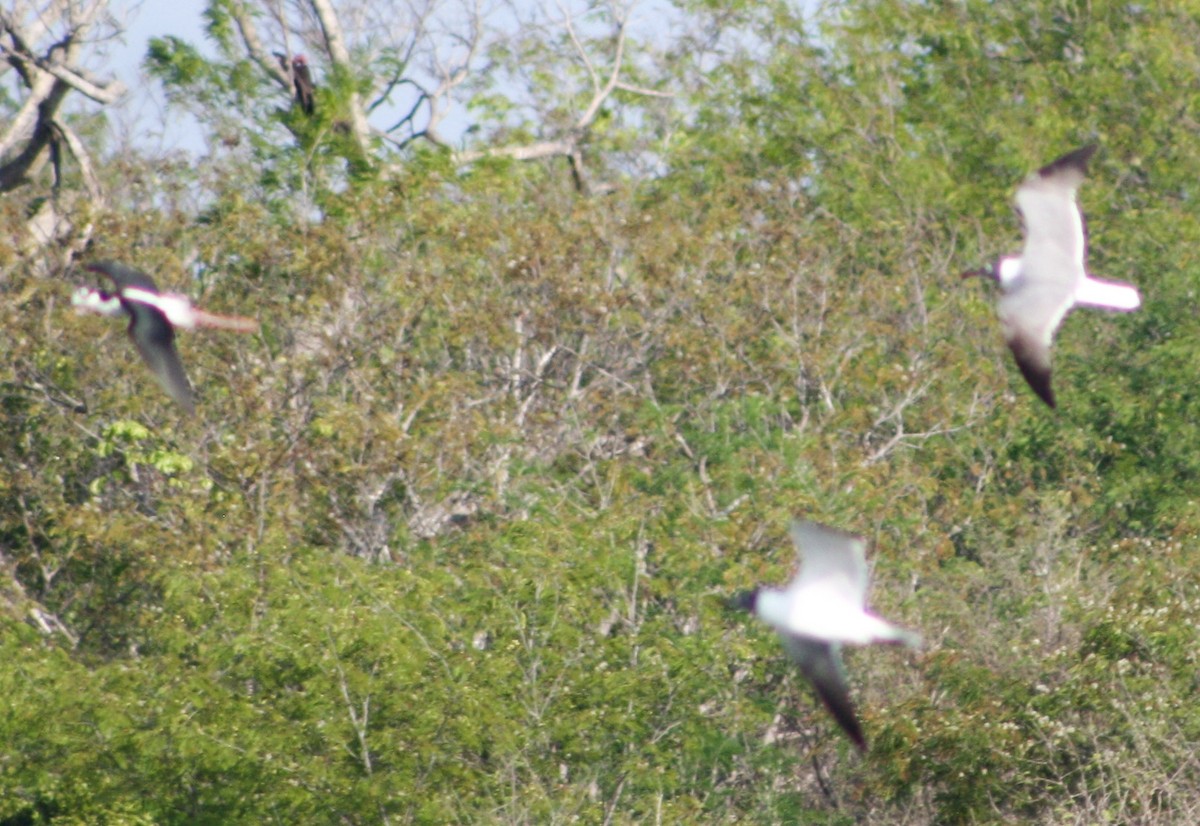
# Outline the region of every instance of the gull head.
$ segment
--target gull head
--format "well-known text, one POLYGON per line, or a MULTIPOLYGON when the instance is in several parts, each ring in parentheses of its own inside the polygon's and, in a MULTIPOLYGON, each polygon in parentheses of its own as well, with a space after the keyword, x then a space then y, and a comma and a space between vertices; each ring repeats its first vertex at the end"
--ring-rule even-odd
POLYGON ((964 279, 971 277, 986 277, 996 282, 1005 290, 1020 278, 1022 270, 1020 257, 1014 256, 1004 256, 997 260, 995 264, 991 266, 968 270, 963 272, 960 277, 964 279))
POLYGON ((91 312, 111 317, 118 317, 126 315, 126 311, 122 305, 119 298, 102 290, 81 286, 72 293, 72 304, 78 313, 91 312))

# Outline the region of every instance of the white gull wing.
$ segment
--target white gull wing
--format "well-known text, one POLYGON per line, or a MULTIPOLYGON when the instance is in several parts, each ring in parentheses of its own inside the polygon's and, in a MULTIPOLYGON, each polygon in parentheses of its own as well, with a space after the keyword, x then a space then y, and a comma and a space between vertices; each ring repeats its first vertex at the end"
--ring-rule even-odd
POLYGON ((1086 246, 1083 219, 1076 200, 1076 193, 1086 174, 1086 164, 1098 147, 1090 145, 1069 153, 1031 174, 1018 188, 1015 200, 1023 221, 1025 243, 1016 277, 1000 283, 1004 292, 998 307, 1006 338, 1023 375, 1038 395, 1051 407, 1055 406, 1051 383, 1050 348, 1056 329, 1075 303, 1077 291, 1087 279, 1085 266, 1086 246))
POLYGON ((1022 256, 1025 276, 1033 280, 1078 280, 1084 278, 1086 241, 1082 216, 1076 200, 1076 193, 1085 178, 1087 162, 1096 151, 1096 145, 1090 145, 1066 154, 1028 176, 1018 188, 1015 200, 1023 219, 1026 241, 1022 256), (1028 268, 1032 262, 1038 271, 1032 274, 1028 268))
POLYGON ((852 703, 839 645, 784 633, 782 637, 786 649, 828 710, 860 751, 866 751, 867 744, 852 703))
POLYGON ((1073 305, 1073 291, 1063 295, 1060 285, 1031 282, 1003 294, 998 303, 998 311, 1002 324, 1005 338, 1024 377, 1036 393, 1052 408, 1056 406, 1051 384, 1051 346, 1055 330, 1073 305))
POLYGON ((1079 284, 1086 279, 1085 263, 1086 245, 1082 216, 1076 200, 1076 192, 1084 179, 1087 161, 1097 148, 1093 145, 1071 152, 1030 175, 1018 188, 1015 200, 1022 217, 1025 236, 1018 277, 1007 283, 1003 283, 1010 315, 1031 319, 1021 326, 1039 329, 1048 326, 1050 335, 1073 304, 1079 284))
POLYGON ((760 588, 754 605, 756 614, 782 634, 802 637, 817 641, 859 644, 880 642, 919 645, 919 636, 892 624, 864 609, 867 574, 865 558, 865 542, 862 538, 814 523, 797 521, 791 525, 792 536, 803 557, 800 571, 784 590, 760 588))
POLYGON ((860 608, 864 603, 867 584, 867 568, 865 558, 865 540, 861 537, 811 522, 796 520, 790 524, 790 534, 802 561, 798 574, 788 586, 788 593, 813 589, 818 590, 832 598, 860 608))

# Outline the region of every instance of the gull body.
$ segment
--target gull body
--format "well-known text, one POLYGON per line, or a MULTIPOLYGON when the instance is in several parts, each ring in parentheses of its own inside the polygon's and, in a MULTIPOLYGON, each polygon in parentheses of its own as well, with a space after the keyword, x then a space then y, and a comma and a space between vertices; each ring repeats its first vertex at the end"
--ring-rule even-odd
POLYGON ((185 296, 172 293, 160 293, 151 277, 131 267, 113 261, 101 261, 87 265, 86 269, 101 274, 113 284, 112 292, 82 286, 72 295, 72 302, 79 311, 88 311, 112 317, 128 316, 128 333, 151 372, 162 387, 188 414, 194 413, 194 396, 174 343, 176 326, 190 330, 200 325, 249 332, 258 327, 253 319, 212 314, 195 307, 185 296))
POLYGON ((1093 278, 1086 271, 1086 238, 1083 219, 1075 195, 1086 174, 1087 163, 1098 147, 1091 145, 1072 151, 1033 173, 1018 188, 1015 201, 1024 223, 1025 244, 1020 256, 1002 256, 993 267, 963 274, 987 276, 998 282, 1002 292, 998 309, 1007 342, 1022 374, 1033 390, 1050 408, 1057 406, 1051 385, 1051 347, 1054 334, 1066 314, 1076 305, 1127 312, 1141 306, 1140 294, 1132 285, 1093 278))
POLYGON ((797 574, 785 589, 759 588, 741 596, 736 602, 776 629, 788 651, 836 721, 860 750, 866 750, 866 741, 851 702, 841 654, 842 644, 902 644, 915 647, 921 643, 918 635, 891 623, 864 609, 867 575, 864 539, 812 522, 794 521, 789 533, 803 561, 797 574))

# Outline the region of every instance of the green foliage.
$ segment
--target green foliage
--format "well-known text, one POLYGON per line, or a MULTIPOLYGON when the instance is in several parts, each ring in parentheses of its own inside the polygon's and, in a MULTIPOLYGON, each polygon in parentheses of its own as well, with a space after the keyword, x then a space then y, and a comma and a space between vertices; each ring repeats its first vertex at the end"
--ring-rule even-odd
POLYGON ((310 176, 322 182, 321 193, 371 175, 372 164, 345 133, 344 124, 339 125, 339 102, 364 81, 341 72, 330 72, 316 90, 318 103, 314 117, 281 100, 279 92, 259 66, 236 53, 231 40, 230 18, 218 2, 209 8, 210 32, 222 55, 221 61, 204 58, 196 47, 175 37, 151 39, 144 64, 149 74, 160 82, 173 105, 196 116, 210 131, 209 140, 226 147, 248 146, 249 156, 235 154, 257 172, 259 193, 280 213, 293 213, 292 201, 309 187, 310 176))

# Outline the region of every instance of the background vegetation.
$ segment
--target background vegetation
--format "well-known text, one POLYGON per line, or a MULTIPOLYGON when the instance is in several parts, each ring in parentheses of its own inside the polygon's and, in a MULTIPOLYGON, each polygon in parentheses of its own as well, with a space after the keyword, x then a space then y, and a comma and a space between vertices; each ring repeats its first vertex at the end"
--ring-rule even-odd
POLYGON ((1200 179, 1200 4, 847 0, 828 8, 691 2, 641 11, 653 25, 639 38, 618 7, 580 7, 575 32, 516 18, 519 34, 484 47, 488 71, 457 87, 477 121, 458 149, 409 127, 406 141, 337 126, 378 85, 382 64, 362 61, 359 76, 320 73, 339 59, 308 42, 320 86, 316 122, 288 108, 288 88, 242 53, 224 1, 209 9, 215 59, 176 41, 154 43, 147 65, 209 132, 202 158, 155 157, 114 141, 101 113, 83 106, 67 120, 89 146, 104 202, 79 202, 63 238, 31 245, 27 221, 47 196, 85 191, 71 162, 57 185, 45 168, 0 200, 0 308, 8 346, 0 371, 0 823, 411 822, 1164 823, 1200 820, 1198 632, 1200 617, 1200 420, 1196 181, 1200 179), (1026 389, 1002 342, 990 291, 957 275, 1021 243, 1010 194, 1027 171, 1089 140, 1102 144, 1082 193, 1097 274, 1139 284, 1146 304, 1128 317, 1078 312, 1064 323, 1056 350, 1057 413, 1026 389), (785 582, 796 562, 785 531, 793 514, 861 532, 871 540, 874 609, 925 634, 924 651, 846 653, 871 752, 859 758, 765 629, 723 608, 722 597, 753 584, 785 582), (67 298, 81 274, 66 264, 86 239, 85 257, 125 259, 214 310, 257 315, 260 334, 183 333, 179 345, 201 401, 189 420, 155 387, 119 325, 70 313, 67 298), (636 91, 610 87, 590 121, 581 119, 613 65, 636 91), (619 29, 629 51, 609 59, 619 29))

